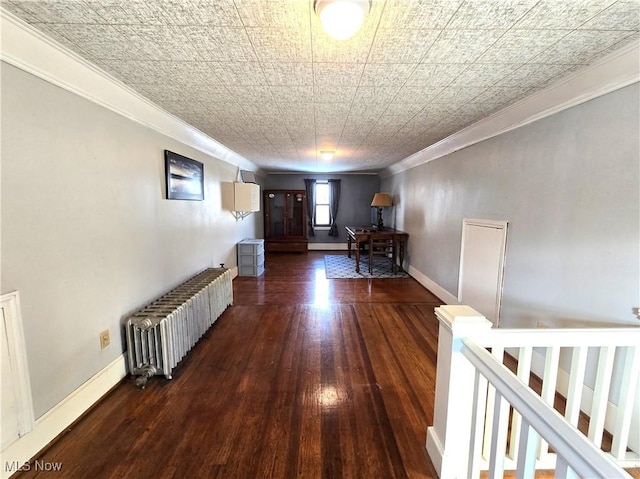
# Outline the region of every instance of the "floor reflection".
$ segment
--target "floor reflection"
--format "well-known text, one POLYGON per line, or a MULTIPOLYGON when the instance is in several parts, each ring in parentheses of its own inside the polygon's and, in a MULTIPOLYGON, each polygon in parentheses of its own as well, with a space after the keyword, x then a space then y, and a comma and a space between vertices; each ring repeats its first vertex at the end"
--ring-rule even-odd
POLYGON ((327 385, 320 386, 319 395, 319 400, 320 404, 324 407, 334 407, 338 404, 339 400, 338 393, 335 387, 327 385))
POLYGON ((326 277, 324 266, 323 264, 322 268, 318 268, 315 270, 314 285, 314 300, 313 304, 323 309, 327 309, 329 306, 329 296, 330 290, 329 285, 329 281, 326 277))

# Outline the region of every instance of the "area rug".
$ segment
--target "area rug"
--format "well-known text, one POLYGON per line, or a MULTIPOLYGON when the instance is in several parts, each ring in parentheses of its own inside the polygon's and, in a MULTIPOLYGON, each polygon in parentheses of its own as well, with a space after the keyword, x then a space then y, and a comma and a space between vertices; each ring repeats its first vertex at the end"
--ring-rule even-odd
POLYGON ((369 260, 368 255, 361 255, 360 260, 360 273, 356 272, 355 267, 355 254, 350 258, 346 255, 325 255, 325 270, 327 279, 339 279, 344 278, 348 279, 377 278, 408 278, 409 276, 405 271, 398 271, 393 275, 391 261, 383 257, 374 257, 372 274, 369 274, 369 260))

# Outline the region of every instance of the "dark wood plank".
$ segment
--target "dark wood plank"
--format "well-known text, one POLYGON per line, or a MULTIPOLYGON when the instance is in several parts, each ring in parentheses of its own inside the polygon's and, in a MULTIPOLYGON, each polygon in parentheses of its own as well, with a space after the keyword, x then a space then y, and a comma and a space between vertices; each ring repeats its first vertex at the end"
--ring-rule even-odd
MULTIPOLYGON (((81 478, 303 478, 318 479, 349 478, 432 478, 437 477, 424 448, 427 425, 432 425, 438 326, 433 310, 441 302, 413 279, 365 280, 327 280, 324 276, 324 253, 300 254, 268 253, 264 276, 234 279, 234 306, 228 309, 179 365, 172 381, 154 377, 144 390, 137 390, 133 379, 127 378, 37 457, 42 461, 63 463, 59 477, 81 478)), ((19 478, 50 477, 54 474, 32 471, 19 474, 19 478)))
MULTIPOLYGON (((437 325, 432 309, 441 302, 412 279, 368 280, 327 280, 324 276, 323 252, 298 255, 268 253, 265 274, 260 278, 239 277, 234 280, 234 303, 179 365, 172 381, 154 377, 144 390, 138 390, 129 377, 40 455, 39 460, 63 463, 62 477, 114 478, 119 477, 329 478, 344 477, 391 478, 436 477, 424 448, 425 431, 432 415, 437 325)), ((41 477, 35 470, 19 474, 22 478, 41 477)))

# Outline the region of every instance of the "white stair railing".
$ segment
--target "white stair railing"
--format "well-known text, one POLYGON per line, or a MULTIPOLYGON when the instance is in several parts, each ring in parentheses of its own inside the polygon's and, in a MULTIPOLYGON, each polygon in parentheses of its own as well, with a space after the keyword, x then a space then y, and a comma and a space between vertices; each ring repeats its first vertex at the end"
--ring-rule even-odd
MULTIPOLYGON (((507 442, 506 436, 509 405, 520 415, 517 435, 512 433, 510 446, 514 440, 518 443, 519 454, 517 454, 516 477, 524 479, 535 477, 537 445, 538 437, 543 437, 555 451, 556 459, 556 477, 575 477, 574 473, 584 478, 632 478, 609 457, 601 452, 588 438, 581 434, 567 421, 499 362, 484 348, 478 346, 471 341, 463 340, 462 354, 476 367, 475 395, 486 393, 486 381, 495 386, 494 429, 501 432, 492 438, 489 453, 488 478, 502 478, 504 473, 504 453, 507 442)), ((472 437, 481 437, 481 431, 475 431, 472 427, 472 437)), ((471 477, 479 474, 479 467, 476 472, 471 471, 471 477)), ((472 457, 475 451, 471 450, 472 457)))
POLYGON ((501 477, 504 469, 517 470, 517 477, 526 477, 537 469, 556 469, 556 477, 610 477, 597 475, 600 467, 614 466, 617 471, 616 477, 630 477, 619 467, 639 467, 640 463, 637 433, 630 441, 630 430, 637 421, 638 391, 640 328, 552 329, 491 329, 492 323, 468 306, 443 306, 435 310, 440 323, 434 423, 427 431, 427 450, 441 478, 460 478, 479 477, 481 469, 489 469, 489 477, 501 477), (576 429, 581 410, 590 416, 588 432, 584 435, 576 429), (515 375, 504 366, 505 349, 518 359, 515 375), (553 408, 557 392, 566 398, 564 419, 553 408), (529 387, 532 371, 543 380, 539 394, 529 387), (610 451, 603 453, 600 449, 605 430, 612 435, 610 451), (610 403, 611 377, 617 378, 617 406, 610 403), (594 383, 593 390, 585 386, 585 372, 590 372, 594 383), (558 418, 566 426, 558 426, 558 418))

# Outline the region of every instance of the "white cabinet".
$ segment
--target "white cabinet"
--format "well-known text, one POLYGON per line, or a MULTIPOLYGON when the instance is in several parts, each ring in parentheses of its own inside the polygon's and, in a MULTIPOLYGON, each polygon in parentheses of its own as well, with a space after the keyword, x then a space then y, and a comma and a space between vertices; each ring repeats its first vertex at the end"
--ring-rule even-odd
POLYGON ((232 183, 222 183, 223 208, 231 211, 235 213, 242 213, 239 215, 235 217, 243 217, 252 212, 260 211, 260 188, 258 184, 252 183, 245 183, 236 182, 232 183))
POLYGON ((260 276, 264 271, 265 256, 264 243, 264 239, 244 239, 237 244, 238 266, 238 272, 239 276, 260 276))

